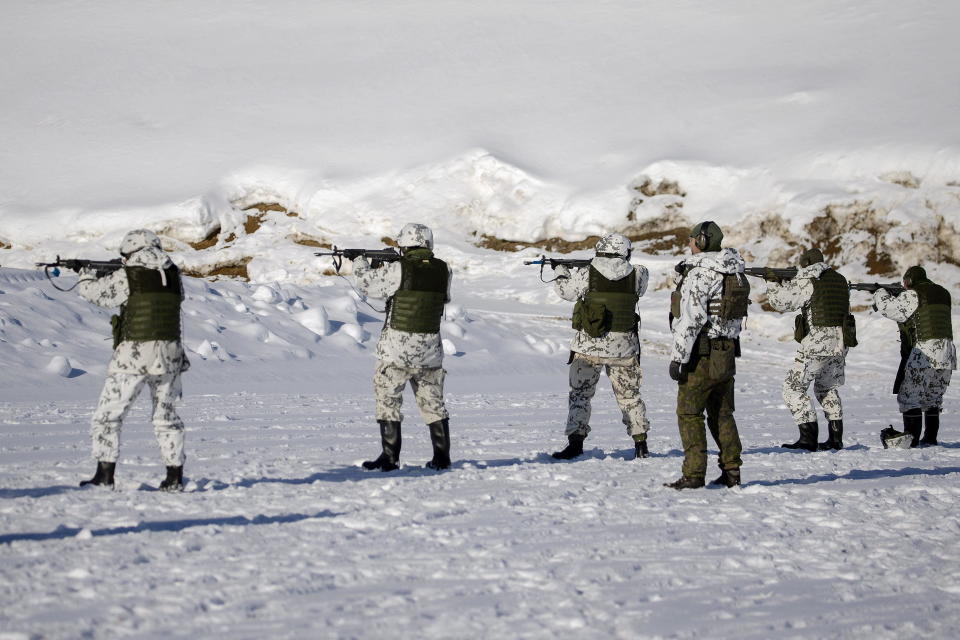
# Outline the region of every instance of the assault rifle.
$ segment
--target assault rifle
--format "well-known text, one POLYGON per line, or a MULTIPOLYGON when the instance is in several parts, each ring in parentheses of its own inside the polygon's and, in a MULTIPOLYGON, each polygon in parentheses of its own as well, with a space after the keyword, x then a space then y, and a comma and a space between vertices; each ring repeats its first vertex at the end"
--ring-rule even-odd
POLYGON ((94 270, 96 278, 100 278, 123 267, 121 259, 119 258, 107 261, 97 261, 85 259, 69 259, 63 260, 58 255, 54 263, 36 263, 36 267, 42 267, 47 278, 55 288, 61 291, 70 291, 78 285, 80 281, 67 289, 62 289, 53 282, 52 277, 59 277, 61 268, 70 270, 78 273, 84 269, 90 269, 94 270))
POLYGON ((885 284, 879 283, 849 283, 849 289, 873 293, 880 289, 883 289, 895 296, 899 295, 905 291, 905 287, 903 285, 896 283, 889 283, 885 284))
POLYGON ((314 256, 332 256, 335 269, 338 276, 344 259, 352 261, 359 257, 365 257, 371 260, 372 266, 378 267, 383 263, 394 262, 400 260, 401 256, 396 249, 391 247, 383 249, 338 249, 335 245, 332 251, 328 252, 315 252, 314 256))
POLYGON ((523 265, 540 265, 540 278, 542 282, 552 282, 559 278, 548 281, 543 278, 544 266, 549 265, 553 270, 558 266, 564 266, 578 268, 582 268, 589 267, 591 263, 591 259, 553 258, 549 258, 545 256, 541 256, 539 260, 524 260, 523 265))
POLYGON ((791 280, 796 277, 798 270, 796 267, 781 268, 759 267, 745 267, 744 274, 751 276, 765 279, 763 280, 778 282, 787 280, 791 280))

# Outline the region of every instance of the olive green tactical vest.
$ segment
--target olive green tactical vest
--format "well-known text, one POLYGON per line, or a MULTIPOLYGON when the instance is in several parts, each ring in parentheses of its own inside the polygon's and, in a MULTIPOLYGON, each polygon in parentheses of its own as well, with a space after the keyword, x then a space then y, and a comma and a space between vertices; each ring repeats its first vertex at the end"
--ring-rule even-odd
POLYGON ((723 280, 721 295, 717 298, 711 299, 708 304, 708 315, 724 320, 732 320, 744 318, 748 313, 750 286, 746 277, 742 272, 733 274, 722 274, 723 280))
POLYGON ((115 328, 115 346, 120 341, 128 341, 179 340, 181 336, 181 314, 182 286, 179 271, 175 265, 163 270, 167 283, 165 287, 159 270, 136 266, 126 266, 125 270, 129 286, 129 297, 121 309, 118 322, 115 328))
POLYGON ((406 252, 401 261, 401 285, 390 301, 389 326, 395 329, 415 333, 439 333, 444 305, 447 301, 449 271, 446 263, 434 257, 429 249, 418 248, 406 252))
POLYGON ((953 339, 951 308, 951 297, 947 289, 930 281, 926 280, 913 285, 912 289, 917 293, 919 300, 919 306, 912 316, 904 323, 911 347, 922 341, 936 339, 953 339))
POLYGON ((832 269, 827 269, 817 278, 812 280, 814 291, 810 302, 811 324, 818 327, 839 327, 843 325, 849 311, 849 291, 847 280, 840 274, 832 269))
MULTIPOLYGON (((726 274, 718 272, 723 279, 720 297, 709 299, 707 307, 708 316, 724 320, 742 319, 748 315, 748 307, 751 302, 749 296, 751 288, 744 273, 726 274)), ((687 265, 682 276, 671 296, 670 324, 681 315, 681 288, 686 277, 692 267, 687 265)))
POLYGON ((602 275, 592 264, 589 269, 588 290, 583 300, 583 304, 588 307, 592 305, 602 305, 610 315, 604 314, 604 332, 632 332, 637 330, 637 319, 635 308, 639 298, 636 291, 636 269, 632 270, 630 274, 618 280, 611 280, 602 275))

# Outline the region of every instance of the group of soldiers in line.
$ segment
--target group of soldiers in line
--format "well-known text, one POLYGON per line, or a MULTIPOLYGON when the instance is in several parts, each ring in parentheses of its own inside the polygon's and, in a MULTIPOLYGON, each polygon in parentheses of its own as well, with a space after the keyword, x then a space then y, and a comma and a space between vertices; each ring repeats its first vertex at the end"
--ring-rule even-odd
MULTIPOLYGON (((175 492, 183 489, 184 426, 174 406, 181 393, 180 375, 189 365, 181 342, 180 307, 184 295, 179 272, 153 232, 141 229, 128 232, 120 246, 123 266, 107 274, 80 269, 79 293, 97 306, 122 309, 114 319, 114 352, 92 423, 93 455, 98 464, 94 477, 80 484, 113 486, 123 418, 143 387, 149 389, 155 432, 167 473, 159 488, 175 492)), ((710 220, 692 228, 688 244, 691 254, 677 266, 677 286, 671 297, 670 324, 673 338, 669 376, 678 383, 677 416, 684 457, 681 477, 665 486, 680 490, 705 486, 707 427, 718 446, 720 474, 711 484, 739 486, 742 448, 734 415, 734 378, 740 349, 739 336, 750 300, 744 261, 735 249, 722 247, 723 230, 710 220)), ((451 269, 433 253, 433 232, 423 224, 405 224, 395 240, 400 250, 396 260, 370 260, 362 254, 353 256, 353 271, 360 294, 387 300, 386 316, 376 350, 374 389, 381 444, 379 456, 362 464, 368 470, 393 471, 400 463, 403 388, 409 382, 431 438, 433 455, 426 467, 439 471, 451 466, 449 420, 443 393, 445 373, 440 328, 445 303, 450 302, 451 269)), ((617 233, 599 239, 594 257, 582 265, 555 265, 555 291, 574 304, 565 448, 552 454, 557 460, 579 457, 590 430, 591 403, 601 371, 607 372, 637 459, 648 458, 647 434, 650 426, 641 392, 639 321, 635 306, 648 287, 648 269, 631 263, 631 240, 617 233)), ((803 252, 795 277, 784 280, 768 269, 768 301, 778 312, 797 311, 797 356, 783 383, 783 397, 798 426, 799 439, 783 447, 811 451, 842 448, 843 416, 838 388, 843 384, 846 350, 855 344, 847 281, 827 264, 819 249, 803 252), (818 442, 817 413, 808 394, 810 382, 828 420, 826 441, 818 442)), ((915 265, 903 275, 904 292, 896 296, 881 287, 874 292, 874 309, 900 324, 903 360, 896 391, 905 431, 886 434, 885 445, 912 446, 936 444, 942 400, 956 362, 948 290, 930 281, 921 267, 915 265)))

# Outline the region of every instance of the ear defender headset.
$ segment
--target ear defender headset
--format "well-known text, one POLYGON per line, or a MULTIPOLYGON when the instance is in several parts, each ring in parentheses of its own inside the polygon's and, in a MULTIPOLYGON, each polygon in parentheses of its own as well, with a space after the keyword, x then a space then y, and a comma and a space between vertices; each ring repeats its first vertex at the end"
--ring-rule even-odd
POLYGON ((699 232, 695 238, 695 246, 701 251, 706 251, 706 250, 710 243, 710 237, 708 231, 709 227, 714 224, 712 221, 705 221, 700 224, 699 232))

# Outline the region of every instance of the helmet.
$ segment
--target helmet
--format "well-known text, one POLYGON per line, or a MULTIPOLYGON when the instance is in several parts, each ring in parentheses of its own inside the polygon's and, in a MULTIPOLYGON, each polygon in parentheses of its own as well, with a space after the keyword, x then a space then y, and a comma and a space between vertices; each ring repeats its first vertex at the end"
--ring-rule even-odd
POLYGON ((433 248, 433 235, 431 230, 425 225, 417 223, 407 223, 401 230, 396 238, 398 246, 402 248, 415 247, 433 248))
POLYGON ((904 284, 907 288, 911 288, 916 284, 927 280, 927 275, 924 268, 918 265, 908 268, 903 277, 904 284))
POLYGON ((817 248, 811 248, 800 255, 799 260, 799 265, 801 268, 809 266, 813 264, 824 262, 824 257, 821 251, 817 248))
POLYGON ((625 258, 629 256, 631 249, 631 241, 624 235, 613 233, 605 236, 598 241, 595 250, 597 255, 619 256, 625 258))
POLYGON ((702 251, 720 251, 723 233, 719 226, 714 221, 704 221, 694 226, 691 230, 690 237, 695 239, 696 246, 702 251))
POLYGON ((120 244, 120 253, 124 256, 128 256, 147 247, 161 248, 161 242, 159 237, 152 231, 145 229, 138 229, 127 232, 120 244))

